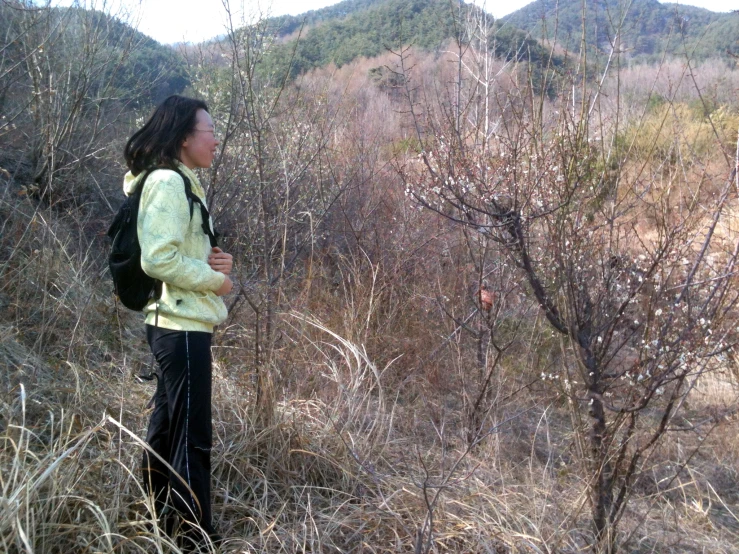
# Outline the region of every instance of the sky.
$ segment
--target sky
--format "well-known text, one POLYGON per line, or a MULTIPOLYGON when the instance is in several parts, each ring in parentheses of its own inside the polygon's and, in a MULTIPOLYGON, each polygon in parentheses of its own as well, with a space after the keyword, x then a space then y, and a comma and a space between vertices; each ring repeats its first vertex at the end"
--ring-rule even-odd
MULTIPOLYGON (((69 5, 73 3, 90 6, 114 14, 120 9, 130 13, 132 23, 142 32, 165 44, 180 42, 200 42, 224 33, 225 25, 228 20, 225 4, 231 3, 235 27, 239 27, 244 20, 244 15, 250 19, 258 14, 274 16, 288 14, 296 15, 338 3, 338 0, 56 0, 52 0, 52 5, 69 5)), ((483 5, 487 11, 496 17, 502 17, 529 3, 533 0, 472 0, 478 4, 483 5)), ((739 0, 689 0, 678 3, 697 6, 718 12, 726 12, 739 8, 739 0)))

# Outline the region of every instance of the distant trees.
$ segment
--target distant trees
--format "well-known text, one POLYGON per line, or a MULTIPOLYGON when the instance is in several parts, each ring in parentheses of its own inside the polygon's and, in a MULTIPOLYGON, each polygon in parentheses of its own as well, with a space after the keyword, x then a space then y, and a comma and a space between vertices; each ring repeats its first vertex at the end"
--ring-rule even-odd
POLYGON ((557 2, 540 0, 527 5, 505 18, 506 24, 525 31, 534 39, 552 42, 571 52, 580 52, 582 37, 592 56, 601 53, 607 54, 617 41, 622 49, 623 59, 643 59, 658 61, 663 53, 679 56, 686 54, 697 59, 726 56, 727 50, 735 49, 735 38, 739 30, 739 17, 733 14, 718 13, 687 5, 668 5, 650 0, 641 0, 583 4, 578 0, 565 0, 557 2))
MULTIPOLYGON (((279 66, 280 60, 291 59, 291 77, 303 74, 309 70, 332 63, 340 67, 359 57, 373 57, 383 54, 388 48, 396 46, 400 43, 435 53, 459 32, 455 22, 458 18, 465 19, 468 13, 474 13, 477 8, 447 0, 415 0, 411 1, 389 0, 371 5, 365 11, 349 12, 346 17, 322 21, 316 17, 306 17, 306 27, 297 27, 292 19, 284 20, 285 28, 293 33, 300 31, 300 38, 275 47, 265 60, 268 66, 279 66), (294 57, 289 53, 295 48, 294 57)), ((496 36, 495 45, 498 55, 510 59, 525 59, 541 66, 549 57, 549 50, 519 30, 504 26, 496 36)), ((270 24, 276 32, 284 33, 279 27, 281 19, 270 24)))
POLYGON ((445 0, 422 1, 418 0, 408 1, 390 0, 369 7, 365 10, 343 18, 326 21, 315 27, 306 26, 299 41, 286 44, 277 48, 274 53, 277 59, 285 57, 285 53, 295 47, 295 54, 291 70, 293 76, 301 74, 311 69, 331 63, 341 66, 359 57, 372 57, 384 53, 387 47, 396 43, 402 34, 402 40, 430 50, 435 50, 446 40, 453 35, 453 6, 445 0))

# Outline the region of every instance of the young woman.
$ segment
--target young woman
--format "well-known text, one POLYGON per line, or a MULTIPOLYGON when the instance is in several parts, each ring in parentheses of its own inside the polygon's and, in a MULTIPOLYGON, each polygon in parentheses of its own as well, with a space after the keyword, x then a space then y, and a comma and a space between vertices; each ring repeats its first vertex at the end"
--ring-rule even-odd
POLYGON ((211 167, 219 142, 215 135, 213 122, 203 101, 172 95, 160 105, 146 124, 130 138, 123 152, 129 171, 124 180, 124 191, 130 195, 143 183, 137 225, 143 271, 161 282, 161 297, 149 301, 145 309, 148 342, 158 363, 157 382, 153 409, 146 440, 152 450, 173 467, 176 474, 146 450, 143 457, 144 488, 153 496, 160 520, 172 523, 172 517, 165 517, 171 505, 188 528, 185 536, 197 542, 206 541, 203 532, 212 540, 221 539, 215 533, 212 521, 210 498, 210 452, 212 444, 211 401, 211 337, 214 327, 225 320, 227 312, 222 296, 231 292, 232 256, 210 244, 199 206, 192 207, 185 188, 185 177, 189 180, 193 192, 205 204, 205 195, 194 169, 211 167))

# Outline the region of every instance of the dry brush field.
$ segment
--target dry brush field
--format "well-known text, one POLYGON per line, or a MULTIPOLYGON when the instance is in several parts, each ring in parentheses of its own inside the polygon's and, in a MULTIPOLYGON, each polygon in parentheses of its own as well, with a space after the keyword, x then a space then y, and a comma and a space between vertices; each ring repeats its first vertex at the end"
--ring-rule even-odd
MULTIPOLYGON (((409 50, 313 71, 285 84, 260 76, 247 38, 233 35, 230 43, 186 50, 192 95, 205 98, 224 138, 215 168, 203 176, 226 249, 235 255, 238 286, 228 299, 230 318, 214 336, 213 516, 227 540, 223 552, 418 553, 739 552, 739 376, 738 190, 739 70, 723 61, 602 68, 602 79, 551 73, 551 97, 531 67, 497 60, 481 46, 430 54, 409 50)), ((133 378, 149 361, 141 317, 116 304, 107 272, 104 232, 120 196, 122 145, 150 108, 132 103, 101 113, 64 107, 79 91, 41 86, 30 94, 12 68, 1 74, 7 104, 18 112, 0 127, 0 551, 14 553, 180 551, 160 529, 138 477, 152 385, 133 378), (36 135, 47 137, 32 155, 26 150, 36 135), (95 143, 85 142, 94 122, 95 143)))

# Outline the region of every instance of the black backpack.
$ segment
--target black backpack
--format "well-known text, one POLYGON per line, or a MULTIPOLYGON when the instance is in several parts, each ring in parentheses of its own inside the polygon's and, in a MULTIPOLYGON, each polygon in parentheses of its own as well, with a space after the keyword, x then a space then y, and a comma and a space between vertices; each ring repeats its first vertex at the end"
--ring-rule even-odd
MULTIPOLYGON (((137 220, 141 194, 145 181, 155 168, 148 170, 133 193, 128 196, 118 211, 107 233, 112 242, 109 258, 109 268, 113 280, 115 293, 123 305, 131 310, 142 311, 151 298, 159 298, 161 291, 161 283, 144 272, 141 267, 141 251, 137 231, 137 220)), ((194 203, 199 204, 203 222, 203 230, 208 236, 212 247, 217 246, 217 233, 211 229, 208 210, 198 196, 193 193, 189 179, 179 171, 176 172, 184 179, 186 197, 189 201, 191 218, 193 214, 194 203)))

